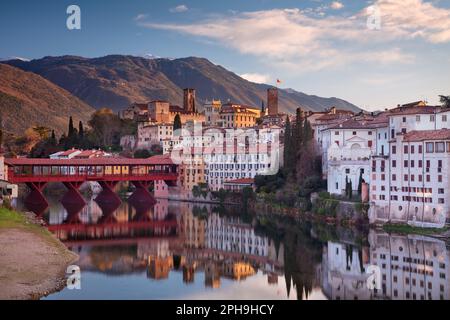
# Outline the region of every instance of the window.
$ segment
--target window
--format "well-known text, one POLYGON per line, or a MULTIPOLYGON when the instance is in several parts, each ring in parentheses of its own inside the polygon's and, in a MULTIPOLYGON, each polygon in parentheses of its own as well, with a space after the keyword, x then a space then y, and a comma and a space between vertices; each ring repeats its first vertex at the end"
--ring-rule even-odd
POLYGON ((405 145, 404 148, 404 154, 408 154, 409 149, 407 145, 405 145))
POLYGON ((350 173, 350 169, 345 169, 345 173, 348 174, 350 173))
POLYGON ((403 123, 406 123, 406 117, 403 117, 402 120, 403 123))
POLYGON ((415 149, 414 145, 410 147, 410 153, 413 154, 415 153, 415 149))
POLYGON ((435 122, 435 115, 430 115, 430 122, 435 122))
POLYGON ((417 115, 416 118, 416 122, 420 122, 420 115, 417 115))
POLYGON ((423 150, 422 145, 419 145, 418 148, 418 153, 421 154, 422 154, 423 150))
POLYGON ((396 146, 392 146, 392 154, 396 154, 396 146))
POLYGON ((339 131, 335 131, 335 135, 339 135, 340 134, 339 131))
POLYGON ((392 167, 395 168, 396 166, 396 160, 392 160, 392 167))
POLYGON ((352 134, 355 136, 357 134, 356 130, 355 132, 354 130, 352 134))
POLYGON ((447 122, 447 115, 442 115, 442 122, 447 122))
POLYGON ((437 153, 444 153, 445 151, 445 146, 444 142, 436 142, 435 145, 435 149, 437 153))
POLYGON ((373 144, 372 140, 369 140, 368 143, 368 147, 371 148, 373 144))
POLYGON ((426 152, 429 153, 433 153, 434 151, 434 143, 431 142, 427 142, 426 145, 426 152))

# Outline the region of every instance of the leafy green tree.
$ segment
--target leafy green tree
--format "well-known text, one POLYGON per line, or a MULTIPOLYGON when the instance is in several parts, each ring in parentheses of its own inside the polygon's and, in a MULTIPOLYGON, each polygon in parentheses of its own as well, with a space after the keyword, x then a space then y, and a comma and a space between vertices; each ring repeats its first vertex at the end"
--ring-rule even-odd
POLYGON ((134 158, 145 159, 151 157, 151 152, 146 149, 139 149, 134 152, 134 158))
POLYGON ((440 95, 439 97, 443 107, 446 108, 450 108, 450 96, 448 96, 440 95))
POLYGON ((120 145, 121 126, 121 122, 117 114, 115 114, 111 109, 103 108, 98 110, 94 113, 89 121, 90 131, 90 136, 94 145, 104 149, 109 149, 115 145, 116 146, 120 145))

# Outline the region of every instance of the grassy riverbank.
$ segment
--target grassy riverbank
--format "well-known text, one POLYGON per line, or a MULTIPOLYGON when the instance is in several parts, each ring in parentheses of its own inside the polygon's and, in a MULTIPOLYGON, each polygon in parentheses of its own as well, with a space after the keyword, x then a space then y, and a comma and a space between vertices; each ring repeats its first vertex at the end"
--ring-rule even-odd
POLYGON ((37 299, 50 293, 61 289, 64 284, 65 268, 77 259, 76 255, 70 251, 44 227, 35 220, 31 214, 26 214, 0 207, 0 289, 0 299, 37 299))
POLYGON ((383 230, 389 233, 408 234, 412 234, 428 236, 437 236, 442 235, 448 231, 450 230, 449 226, 441 229, 442 228, 426 228, 416 227, 405 224, 386 224, 382 226, 383 230))

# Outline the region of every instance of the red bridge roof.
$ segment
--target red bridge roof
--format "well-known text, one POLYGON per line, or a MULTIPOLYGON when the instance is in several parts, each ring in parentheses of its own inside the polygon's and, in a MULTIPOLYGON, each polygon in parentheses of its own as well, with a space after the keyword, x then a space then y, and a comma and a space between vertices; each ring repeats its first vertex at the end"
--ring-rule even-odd
POLYGON ((159 155, 144 159, 113 157, 103 157, 84 159, 59 159, 37 158, 9 158, 5 159, 5 163, 10 166, 32 165, 43 166, 82 166, 103 165, 107 166, 146 165, 172 165, 174 164, 169 155, 159 155))

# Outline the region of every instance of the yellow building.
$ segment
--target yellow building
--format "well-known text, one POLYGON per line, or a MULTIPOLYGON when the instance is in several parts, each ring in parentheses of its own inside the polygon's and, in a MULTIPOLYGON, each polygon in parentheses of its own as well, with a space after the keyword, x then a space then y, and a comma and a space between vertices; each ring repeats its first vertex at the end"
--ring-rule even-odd
POLYGON ((235 128, 252 127, 256 125, 257 121, 261 114, 261 111, 258 109, 242 106, 238 104, 226 104, 222 106, 220 113, 220 119, 222 123, 225 128, 235 128))
POLYGON ((182 154, 182 162, 179 169, 179 184, 185 192, 192 192, 193 187, 205 182, 205 163, 202 154, 182 154))

